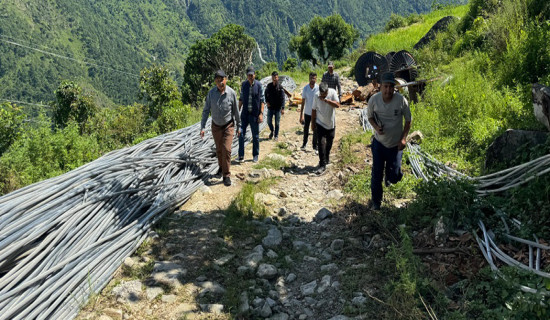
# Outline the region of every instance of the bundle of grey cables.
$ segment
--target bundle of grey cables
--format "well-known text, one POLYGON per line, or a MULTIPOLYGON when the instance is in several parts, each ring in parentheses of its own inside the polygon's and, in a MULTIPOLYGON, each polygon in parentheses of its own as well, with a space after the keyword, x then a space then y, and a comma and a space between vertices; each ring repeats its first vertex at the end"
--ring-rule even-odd
MULTIPOLYGON (((147 236, 151 226, 165 215, 174 211, 186 201, 218 168, 209 120, 204 140, 200 138, 200 123, 150 139, 131 147, 111 152, 94 161, 63 175, 33 184, 0 197, 0 311, 0 319, 69 319, 74 317, 92 294, 100 291, 109 281, 124 259, 137 249, 147 236)), ((232 154, 237 153, 238 139, 234 136, 232 154)), ((249 129, 245 140, 250 142, 251 136, 249 129)))

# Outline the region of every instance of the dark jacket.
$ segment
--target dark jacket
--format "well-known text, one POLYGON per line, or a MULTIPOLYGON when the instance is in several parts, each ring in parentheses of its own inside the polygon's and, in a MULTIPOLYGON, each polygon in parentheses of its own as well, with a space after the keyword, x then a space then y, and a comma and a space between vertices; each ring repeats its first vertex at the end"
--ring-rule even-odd
POLYGON ((272 83, 269 83, 266 88, 265 95, 266 103, 269 103, 268 108, 272 110, 277 110, 284 109, 285 100, 285 96, 284 89, 279 82, 276 86, 272 83))
POLYGON ((259 116, 263 96, 262 87, 261 83, 256 79, 251 87, 250 83, 246 80, 242 83, 241 90, 241 94, 239 100, 242 101, 243 105, 241 112, 241 119, 246 116, 249 116, 248 105, 249 90, 252 90, 252 110, 251 114, 255 117, 259 116))

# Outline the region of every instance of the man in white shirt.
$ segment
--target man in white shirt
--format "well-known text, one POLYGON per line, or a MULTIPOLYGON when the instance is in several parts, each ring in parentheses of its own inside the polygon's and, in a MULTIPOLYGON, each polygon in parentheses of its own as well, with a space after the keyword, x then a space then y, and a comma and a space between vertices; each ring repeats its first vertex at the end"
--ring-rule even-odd
POLYGON ((317 138, 317 143, 319 154, 319 166, 316 172, 319 175, 325 172, 326 168, 326 165, 330 163, 330 153, 335 135, 335 108, 339 108, 340 104, 337 92, 333 89, 328 87, 328 83, 322 82, 319 86, 319 92, 316 97, 312 110, 312 129, 316 130, 317 138))
MULTIPOLYGON (((317 74, 315 72, 311 72, 309 76, 309 84, 304 87, 302 93, 302 100, 300 116, 299 122, 304 125, 303 129, 304 133, 303 142, 301 149, 305 151, 308 140, 309 132, 309 128, 311 121, 311 117, 313 105, 316 97, 319 91, 319 87, 316 83, 317 78, 317 74)), ((317 150, 317 136, 314 129, 312 142, 314 150, 317 150)))

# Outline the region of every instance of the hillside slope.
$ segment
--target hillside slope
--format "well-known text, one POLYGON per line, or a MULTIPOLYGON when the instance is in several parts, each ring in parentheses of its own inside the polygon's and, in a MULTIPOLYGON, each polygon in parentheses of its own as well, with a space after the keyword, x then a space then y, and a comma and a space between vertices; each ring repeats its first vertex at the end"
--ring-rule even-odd
POLYGON ((393 0, 382 2, 366 2, 355 0, 330 0, 298 1, 278 0, 247 3, 241 0, 186 0, 182 1, 152 0, 122 1, 61 0, 36 2, 28 0, 0 0, 0 98, 29 101, 48 101, 53 99, 53 92, 62 79, 76 80, 84 87, 102 92, 114 102, 127 104, 136 101, 139 71, 154 62, 170 65, 180 79, 187 48, 197 40, 212 34, 227 23, 235 23, 245 26, 247 32, 257 40, 265 59, 283 61, 289 56, 288 42, 292 34, 316 15, 341 14, 345 20, 357 27, 363 36, 381 29, 392 12, 403 14, 429 11, 433 0, 393 0), (46 54, 36 50, 44 50, 64 57, 46 54))

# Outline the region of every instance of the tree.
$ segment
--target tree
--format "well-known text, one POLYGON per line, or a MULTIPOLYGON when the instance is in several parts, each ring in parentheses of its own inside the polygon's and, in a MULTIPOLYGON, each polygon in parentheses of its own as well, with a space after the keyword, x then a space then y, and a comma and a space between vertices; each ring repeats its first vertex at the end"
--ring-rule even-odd
POLYGON ((245 68, 252 62, 252 53, 256 47, 254 39, 244 33, 244 27, 233 24, 229 24, 222 28, 210 38, 198 41, 191 47, 185 65, 185 71, 183 79, 182 90, 183 99, 184 103, 190 103, 196 106, 200 105, 213 81, 213 75, 216 70, 221 69, 225 71, 229 78, 236 76, 244 72, 245 68))
POLYGON ((92 98, 88 95, 83 93, 81 87, 77 84, 71 81, 63 81, 55 92, 56 101, 53 105, 53 121, 56 126, 63 129, 71 119, 80 125, 81 134, 83 132, 85 124, 89 118, 93 117, 97 110, 92 98))
POLYGON ((24 118, 24 115, 20 108, 16 106, 13 106, 9 103, 0 104, 0 155, 9 148, 10 145, 19 137, 20 133, 21 126, 24 118))
POLYGON ((329 60, 339 59, 343 57, 346 49, 352 46, 359 36, 359 32, 352 26, 346 23, 340 15, 336 14, 325 18, 316 15, 308 24, 301 27, 298 35, 292 37, 289 44, 289 50, 297 53, 299 58, 303 60, 310 60, 315 65, 318 59, 325 63, 329 60))
POLYGON ((181 99, 181 94, 175 81, 170 76, 169 70, 165 67, 155 64, 149 68, 142 69, 140 73, 140 85, 139 98, 144 99, 149 103, 148 108, 148 114, 151 119, 157 119, 162 113, 164 107, 172 101, 181 99))

